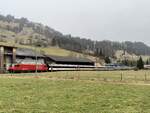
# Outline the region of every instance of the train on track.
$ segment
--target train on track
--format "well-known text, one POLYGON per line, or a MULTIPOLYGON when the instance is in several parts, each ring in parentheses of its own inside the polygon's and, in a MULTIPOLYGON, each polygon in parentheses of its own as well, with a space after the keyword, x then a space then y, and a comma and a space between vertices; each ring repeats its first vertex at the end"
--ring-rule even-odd
POLYGON ((50 64, 52 65, 44 64, 15 64, 17 65, 10 66, 8 69, 9 72, 47 72, 62 71, 107 71, 122 70, 131 70, 134 68, 124 66, 120 67, 119 66, 117 67, 111 67, 103 66, 95 67, 97 66, 76 65, 71 65, 55 64, 50 64))
POLYGON ((45 64, 16 64, 11 66, 8 68, 9 73, 10 72, 37 72, 35 71, 40 72, 46 72, 61 71, 91 71, 95 69, 96 68, 95 66, 91 66, 77 65, 69 65, 53 64, 49 65, 45 64))

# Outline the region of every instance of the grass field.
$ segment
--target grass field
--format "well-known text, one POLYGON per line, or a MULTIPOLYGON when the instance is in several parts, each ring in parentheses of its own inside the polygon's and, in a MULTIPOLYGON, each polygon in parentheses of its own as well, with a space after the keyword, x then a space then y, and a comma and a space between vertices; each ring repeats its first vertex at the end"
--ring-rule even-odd
POLYGON ((116 71, 112 72, 64 72, 42 73, 37 75, 28 73, 22 74, 12 74, 12 77, 10 74, 1 76, 0 79, 0 113, 150 113, 150 85, 144 82, 143 74, 147 73, 147 81, 149 81, 150 71, 116 71), (120 80, 119 76, 122 72, 124 80, 126 75, 127 77, 126 81, 121 81, 126 84, 121 84, 121 82, 117 82, 120 80), (112 81, 110 83, 109 80, 103 81, 100 79, 105 77, 106 77, 112 81), (134 83, 135 75, 138 78, 134 83))

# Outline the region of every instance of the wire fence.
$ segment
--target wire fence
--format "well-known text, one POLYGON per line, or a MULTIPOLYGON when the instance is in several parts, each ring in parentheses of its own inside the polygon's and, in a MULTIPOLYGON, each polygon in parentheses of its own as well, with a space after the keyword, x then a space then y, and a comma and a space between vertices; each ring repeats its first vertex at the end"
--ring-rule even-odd
POLYGON ((134 82, 136 83, 141 82, 146 83, 150 83, 150 71, 60 71, 58 72, 53 72, 37 73, 18 73, 4 74, 4 76, 8 76, 17 77, 21 77, 42 78, 46 78, 56 80, 85 80, 96 81, 113 82, 123 82, 127 83, 134 82))

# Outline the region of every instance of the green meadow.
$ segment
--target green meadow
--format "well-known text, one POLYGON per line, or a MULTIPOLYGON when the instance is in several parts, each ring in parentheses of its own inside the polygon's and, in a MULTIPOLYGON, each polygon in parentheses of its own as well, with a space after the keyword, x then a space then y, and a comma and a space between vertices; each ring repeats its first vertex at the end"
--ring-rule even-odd
POLYGON ((43 73, 33 74, 29 73, 19 74, 5 74, 0 77, 0 113, 150 113, 150 94, 149 75, 149 71, 126 71, 120 72, 122 71, 102 72, 97 72, 91 71, 93 72, 59 72, 43 73), (147 73, 147 78, 145 82, 143 74, 147 73), (123 74, 123 79, 124 80, 120 81, 120 74, 123 74), (126 80, 124 79, 126 75, 126 80), (136 80, 134 81, 136 75, 136 80), (105 78, 104 80, 100 78, 105 78))

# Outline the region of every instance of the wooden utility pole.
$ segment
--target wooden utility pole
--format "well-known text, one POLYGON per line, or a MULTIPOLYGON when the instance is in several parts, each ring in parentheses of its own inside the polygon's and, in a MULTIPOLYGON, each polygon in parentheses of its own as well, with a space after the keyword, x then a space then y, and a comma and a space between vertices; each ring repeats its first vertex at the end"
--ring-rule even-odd
POLYGON ((4 47, 1 46, 0 49, 0 73, 3 73, 4 69, 4 47))
POLYGON ((37 62, 37 48, 35 46, 35 63, 36 67, 35 65, 35 72, 37 76, 37 69, 38 71, 37 62))
POLYGON ((13 48, 12 52, 13 50, 13 61, 12 62, 13 64, 16 63, 16 48, 13 48))

